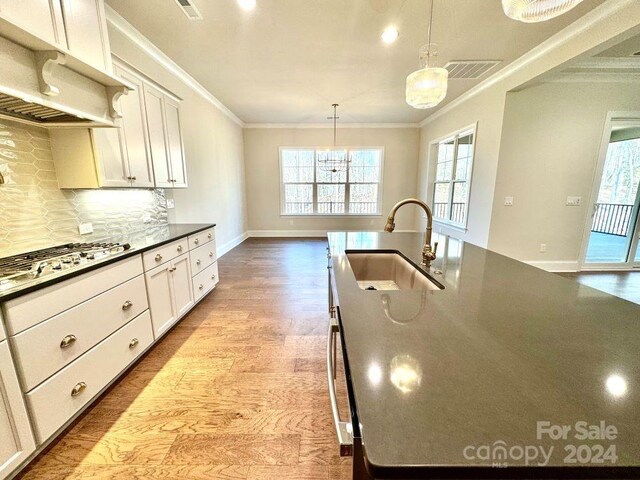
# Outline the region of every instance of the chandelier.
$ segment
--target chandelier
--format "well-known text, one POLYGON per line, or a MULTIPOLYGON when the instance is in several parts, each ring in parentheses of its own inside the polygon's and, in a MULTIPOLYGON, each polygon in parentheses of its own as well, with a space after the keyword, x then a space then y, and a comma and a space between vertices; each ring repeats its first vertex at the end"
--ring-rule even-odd
POLYGON ((334 111, 333 116, 326 118, 333 120, 333 149, 322 152, 318 152, 317 164, 319 169, 324 172, 333 173, 345 172, 350 160, 347 158, 346 151, 337 149, 337 121, 340 117, 337 116, 337 110, 338 104, 332 104, 334 111))
POLYGON ((506 15, 513 19, 528 23, 540 22, 554 18, 570 10, 583 1, 581 0, 502 0, 503 9, 506 15))
POLYGON ((428 43, 420 48, 420 63, 422 68, 410 74, 406 80, 406 102, 415 109, 425 109, 432 108, 439 104, 446 96, 448 84, 448 72, 445 68, 431 67, 437 55, 437 46, 431 42, 431 38, 433 14, 433 0, 431 0, 428 34, 428 43))

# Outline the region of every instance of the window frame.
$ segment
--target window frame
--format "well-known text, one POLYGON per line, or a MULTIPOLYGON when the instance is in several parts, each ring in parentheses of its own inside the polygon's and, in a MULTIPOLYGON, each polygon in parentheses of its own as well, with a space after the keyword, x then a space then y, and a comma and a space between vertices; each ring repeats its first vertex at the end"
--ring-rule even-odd
POLYGON ((372 184, 369 182, 349 182, 349 169, 347 168, 345 183, 339 182, 332 183, 326 182, 318 182, 316 177, 317 159, 317 151, 334 150, 332 146, 279 146, 279 160, 280 217, 325 217, 329 218, 336 217, 380 217, 383 215, 382 211, 383 199, 384 163, 385 151, 383 146, 336 146, 335 150, 344 150, 348 159, 351 151, 358 150, 372 150, 380 152, 380 176, 377 185, 377 192, 376 213, 353 213, 349 212, 350 202, 350 187, 354 184, 372 184), (283 180, 283 166, 282 153, 286 150, 300 150, 298 151, 311 150, 314 152, 314 177, 313 182, 309 182, 291 183, 294 184, 303 184, 312 185, 313 190, 312 199, 313 213, 286 213, 285 208, 285 183, 283 180), (345 185, 345 213, 318 213, 318 186, 323 184, 328 185, 345 185))
POLYGON ((435 213, 435 197, 437 184, 446 184, 450 185, 447 206, 448 218, 440 218, 433 215, 434 222, 466 232, 469 218, 469 211, 475 159, 477 136, 477 122, 472 124, 441 137, 430 142, 430 156, 433 161, 430 161, 432 177, 429 182, 429 188, 431 189, 430 200, 430 206, 435 213), (473 135, 473 141, 470 158, 470 162, 466 180, 456 180, 455 175, 458 158, 458 139, 469 134, 473 135), (440 144, 454 139, 454 150, 452 162, 451 179, 448 181, 437 181, 437 174, 439 151, 440 144), (451 219, 454 192, 456 183, 467 183, 467 196, 465 204, 465 215, 464 222, 456 222, 451 219))

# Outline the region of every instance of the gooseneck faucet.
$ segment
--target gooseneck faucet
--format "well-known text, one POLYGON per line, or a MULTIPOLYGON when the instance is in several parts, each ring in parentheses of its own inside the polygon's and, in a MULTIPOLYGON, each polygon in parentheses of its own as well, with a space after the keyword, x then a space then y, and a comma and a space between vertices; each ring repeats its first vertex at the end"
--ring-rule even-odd
POLYGON ((426 237, 422 252, 422 264, 428 268, 430 267, 432 261, 436 259, 436 255, 438 243, 436 242, 432 248, 431 244, 432 236, 432 226, 433 220, 432 213, 428 205, 419 199, 411 198, 407 198, 397 203, 392 209, 388 217, 384 230, 387 232, 393 232, 395 228, 395 216, 398 209, 406 204, 415 204, 421 207, 425 212, 427 218, 426 237))

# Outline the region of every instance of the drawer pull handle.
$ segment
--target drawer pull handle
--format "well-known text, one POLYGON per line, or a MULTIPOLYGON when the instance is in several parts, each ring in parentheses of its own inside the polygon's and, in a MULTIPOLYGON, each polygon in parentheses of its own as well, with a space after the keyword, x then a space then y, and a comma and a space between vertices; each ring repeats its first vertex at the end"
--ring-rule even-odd
POLYGON ((178 253, 179 252, 182 252, 183 248, 180 244, 177 248, 178 253))
POLYGON ((211 278, 213 280, 215 280, 216 276, 214 275, 212 275, 211 278))
POLYGON ((173 267, 168 270, 170 272, 174 272, 177 268, 178 267, 173 267))
POLYGON ((122 306, 122 310, 125 311, 129 309, 133 306, 133 303, 129 300, 126 300, 122 306))
POLYGON ((194 242, 197 246, 199 244, 199 240, 197 237, 194 241, 194 242))
POLYGON ((64 349, 69 347, 74 343, 76 342, 77 338, 74 334, 69 334, 64 337, 60 343, 60 348, 64 349))
POLYGON ((214 256, 213 252, 210 252, 209 254, 209 258, 210 256, 211 258, 214 256))
POLYGON ((86 389, 87 385, 85 382, 79 382, 79 383, 75 385, 71 391, 71 396, 74 397, 78 396, 81 393, 86 389))
POLYGON ((200 265, 201 264, 201 260, 198 259, 196 262, 196 265, 200 265))
POLYGON ((198 288, 200 289, 198 290, 202 290, 204 288, 203 285, 204 284, 200 284, 198 288))
POLYGON ((162 258, 163 258, 161 254, 156 254, 155 258, 155 262, 156 260, 157 262, 162 260, 162 258))
POLYGON ((139 343, 139 342, 138 338, 134 338, 130 341, 129 345, 129 349, 132 349, 136 347, 139 343))
POLYGON ((212 238, 212 234, 210 233, 208 233, 208 238, 211 239, 212 238))

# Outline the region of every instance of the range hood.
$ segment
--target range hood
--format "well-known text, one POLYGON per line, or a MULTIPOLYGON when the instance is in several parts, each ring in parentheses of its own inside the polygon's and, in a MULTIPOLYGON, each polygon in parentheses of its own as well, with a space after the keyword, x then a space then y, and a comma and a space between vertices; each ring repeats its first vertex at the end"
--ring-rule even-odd
POLYGON ((121 117, 118 98, 134 87, 113 75, 80 60, 64 49, 17 29, 11 29, 9 24, 0 19, 0 93, 0 117, 12 119, 24 123, 45 127, 116 127, 115 120, 121 117))

